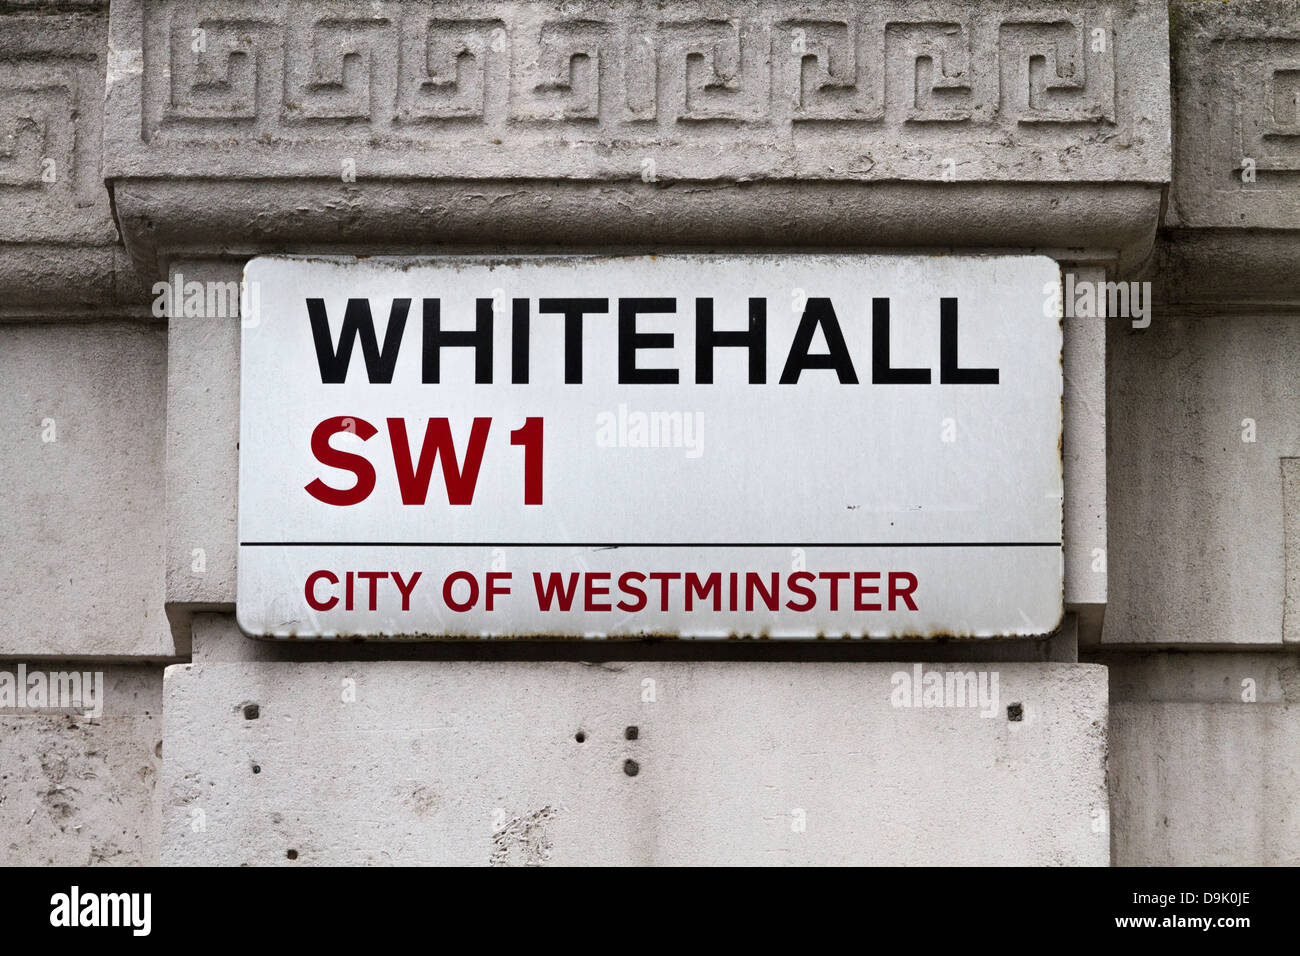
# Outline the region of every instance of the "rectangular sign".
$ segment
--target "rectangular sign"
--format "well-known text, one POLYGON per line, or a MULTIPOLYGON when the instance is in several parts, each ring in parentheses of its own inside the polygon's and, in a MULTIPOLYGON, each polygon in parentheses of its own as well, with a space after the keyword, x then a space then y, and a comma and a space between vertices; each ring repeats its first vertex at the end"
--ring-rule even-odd
POLYGON ((1038 635, 1053 632, 1062 617, 1062 343, 1058 265, 1046 257, 799 255, 377 259, 261 257, 247 264, 242 356, 237 617, 247 635, 266 637, 754 636, 771 638, 1038 635))

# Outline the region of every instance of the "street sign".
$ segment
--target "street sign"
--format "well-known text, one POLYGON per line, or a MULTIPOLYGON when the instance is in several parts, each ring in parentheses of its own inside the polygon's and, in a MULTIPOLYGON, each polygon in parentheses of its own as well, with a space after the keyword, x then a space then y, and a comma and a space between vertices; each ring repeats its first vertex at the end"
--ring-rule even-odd
POLYGON ((257 310, 243 317, 237 618, 246 634, 264 637, 750 636, 770 638, 1037 635, 1053 632, 1062 617, 1062 340, 1058 264, 1037 256, 674 255, 670 256, 382 259, 259 257, 245 268, 257 310))

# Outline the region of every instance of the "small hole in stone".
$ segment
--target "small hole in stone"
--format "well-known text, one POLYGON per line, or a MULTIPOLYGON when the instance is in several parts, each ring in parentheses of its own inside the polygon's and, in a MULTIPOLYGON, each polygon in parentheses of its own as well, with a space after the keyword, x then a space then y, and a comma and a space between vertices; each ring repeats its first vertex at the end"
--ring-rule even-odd
POLYGON ((1009 721, 1018 722, 1023 720, 1023 708, 1021 703, 1013 703, 1008 705, 1007 710, 1007 717, 1009 721))
POLYGON ((639 765, 635 760, 629 759, 624 762, 624 771, 627 776, 636 776, 639 772, 639 765))
POLYGON ((259 704, 253 703, 252 704, 248 704, 243 707, 243 715, 246 720, 254 720, 259 718, 260 714, 259 704))
POLYGON ((639 729, 636 725, 625 727, 625 739, 630 740, 637 740, 639 736, 639 729))
POLYGON ((298 857, 298 851, 295 849, 287 849, 286 855, 289 860, 296 860, 298 857))
POLYGON ((586 734, 582 731, 578 731, 575 735, 575 741, 579 743, 585 742, 586 738, 586 734))
POLYGON ((251 769, 254 774, 259 774, 261 770, 261 765, 253 764, 251 769))

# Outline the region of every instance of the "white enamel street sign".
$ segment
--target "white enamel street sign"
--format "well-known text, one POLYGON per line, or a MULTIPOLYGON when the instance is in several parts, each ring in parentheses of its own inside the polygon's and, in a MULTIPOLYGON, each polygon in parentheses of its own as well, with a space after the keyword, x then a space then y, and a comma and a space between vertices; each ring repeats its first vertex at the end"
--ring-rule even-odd
POLYGON ((237 617, 246 634, 265 637, 762 636, 771 638, 1038 635, 1054 631, 1062 617, 1062 346, 1058 266, 1048 257, 710 255, 693 256, 386 259, 256 258, 244 273, 256 309, 243 319, 237 617))

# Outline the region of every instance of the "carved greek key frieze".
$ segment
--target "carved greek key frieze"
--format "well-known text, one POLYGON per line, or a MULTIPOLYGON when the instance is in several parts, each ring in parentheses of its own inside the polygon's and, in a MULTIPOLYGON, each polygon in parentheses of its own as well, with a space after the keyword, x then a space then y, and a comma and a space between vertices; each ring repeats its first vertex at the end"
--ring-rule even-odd
POLYGON ((612 85, 608 78, 612 53, 609 46, 615 35, 610 24, 589 18, 544 22, 534 35, 515 30, 512 44, 514 115, 521 119, 536 121, 598 121, 603 67, 606 71, 605 86, 612 85))
POLYGON ((788 3, 738 5, 734 15, 717 15, 717 6, 689 2, 622 5, 512 2, 471 6, 441 2, 371 4, 367 15, 346 14, 337 3, 197 4, 184 0, 146 3, 145 16, 164 19, 165 28, 145 31, 159 49, 147 49, 146 61, 161 63, 148 79, 154 89, 166 79, 165 107, 154 114, 156 129, 178 124, 196 130, 236 122, 254 124, 273 138, 295 139, 316 120, 390 127, 446 120, 610 128, 652 126, 660 130, 754 125, 778 128, 803 124, 980 123, 998 125, 1117 123, 1113 26, 1110 11, 1093 4, 1080 13, 1046 10, 1031 15, 982 12, 954 3, 951 18, 908 19, 854 7, 826 16, 788 3))
POLYGON ((71 115, 66 103, 67 90, 47 87, 33 90, 0 89, 0 186, 40 188, 43 163, 50 152, 50 131, 52 123, 66 123, 71 115))
POLYGON ((974 70, 969 27, 961 23, 900 24, 891 24, 887 34, 887 47, 896 59, 901 52, 904 70, 901 102, 905 109, 907 122, 949 122, 966 121, 972 118, 974 90, 972 85, 974 70))
POLYGON ((508 48, 505 21, 494 18, 443 18, 425 15, 410 21, 403 35, 400 52, 397 119, 401 122, 413 123, 442 120, 481 120, 485 117, 487 89, 490 81, 503 73, 508 48))
POLYGON ((111 174, 159 176, 179 162, 193 176, 292 177, 377 176, 622 180, 649 177, 658 181, 789 178, 845 180, 969 178, 1158 181, 1167 177, 1169 140, 1158 132, 1167 121, 1168 89, 1158 54, 1168 28, 1161 0, 995 0, 977 5, 951 0, 798 3, 782 0, 379 0, 362 5, 326 0, 120 0, 113 10, 124 51, 137 41, 142 68, 111 97, 111 174))
POLYGON ((873 30, 853 19, 831 20, 794 18, 776 23, 773 38, 775 87, 789 92, 794 122, 876 122, 884 118, 884 30, 873 30))
POLYGON ((345 18, 325 17, 314 21, 290 20, 289 39, 285 46, 284 95, 283 114, 286 121, 371 121, 373 117, 372 100, 382 67, 379 62, 390 57, 383 47, 389 21, 384 18, 345 18))
POLYGON ((173 17, 166 50, 162 52, 167 65, 168 93, 162 116, 165 121, 223 122, 256 119, 258 107, 258 89, 269 22, 248 19, 178 16, 173 17))
POLYGON ((1177 138, 1169 206, 1179 225, 1189 227, 1294 229, 1300 218, 1300 24, 1278 14, 1279 5, 1269 3, 1206 5, 1186 0, 1175 0, 1172 37, 1177 138))
POLYGON ((0 61, 0 210, 4 219, 27 216, 48 226, 54 235, 74 236, 87 222, 74 212, 95 210, 107 217, 98 170, 98 142, 79 128, 80 118, 91 105, 85 87, 90 84, 91 64, 72 61, 0 61))
POLYGON ((1010 20, 1002 22, 1000 39, 1003 105, 1021 123, 1115 122, 1114 38, 1108 15, 1092 19, 1010 20))
POLYGON ((1229 56, 1235 67, 1236 109, 1232 112, 1233 141, 1238 159, 1253 159, 1256 182, 1271 185, 1300 171, 1300 40, 1268 40, 1256 42, 1241 41, 1231 46, 1229 56))

